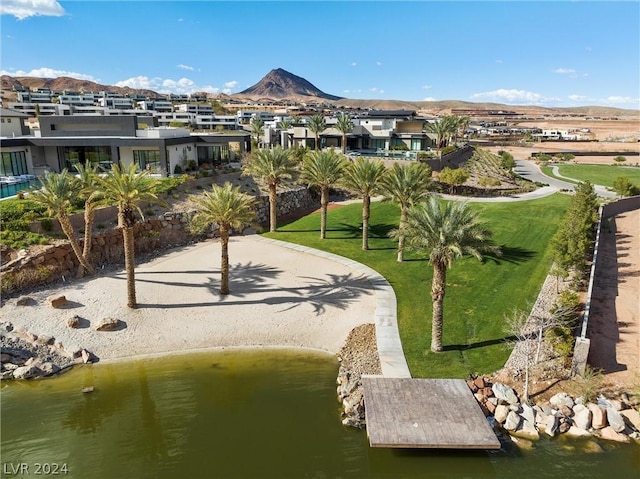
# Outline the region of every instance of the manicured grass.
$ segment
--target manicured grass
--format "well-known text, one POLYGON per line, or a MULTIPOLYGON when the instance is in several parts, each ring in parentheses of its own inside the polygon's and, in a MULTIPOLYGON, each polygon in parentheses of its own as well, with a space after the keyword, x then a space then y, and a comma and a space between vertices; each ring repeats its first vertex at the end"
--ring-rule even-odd
POLYGON ((329 211, 327 237, 324 241, 319 238, 319 214, 315 213, 280 227, 278 232, 265 234, 269 237, 324 250, 354 259, 375 269, 391 283, 397 295, 399 328, 405 354, 413 376, 466 378, 471 373, 488 373, 501 368, 510 354, 505 341, 504 315, 515 308, 528 309, 535 299, 550 267, 549 241, 555 232, 565 212, 569 198, 558 194, 539 200, 526 202, 473 204, 494 234, 494 240, 504 249, 504 256, 498 259, 488 258, 484 263, 468 258, 458 260, 448 272, 443 333, 444 352, 437 354, 430 352, 431 304, 430 294, 432 269, 424 255, 408 254, 405 263, 396 263, 396 245, 386 234, 397 225, 399 213, 397 206, 386 203, 372 204, 370 251, 361 250, 361 204, 353 204, 329 211))
MULTIPOLYGON (((627 177, 633 184, 640 185, 640 168, 608 165, 575 165, 559 165, 559 173, 564 176, 575 179, 575 182, 582 181, 589 181, 594 184, 610 187, 613 187, 613 183, 616 178, 623 176, 627 177)), ((552 171, 552 167, 545 167, 541 170, 549 176, 555 177, 552 171)), ((557 177, 558 179, 567 180, 557 177)))

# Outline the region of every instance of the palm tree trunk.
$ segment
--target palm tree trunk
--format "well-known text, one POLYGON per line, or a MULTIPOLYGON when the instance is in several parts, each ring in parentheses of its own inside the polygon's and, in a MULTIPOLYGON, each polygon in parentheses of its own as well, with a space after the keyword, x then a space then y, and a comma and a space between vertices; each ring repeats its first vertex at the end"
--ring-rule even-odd
POLYGON ((125 265, 127 280, 127 306, 130 308, 137 308, 135 284, 135 257, 134 234, 133 227, 126 227, 122 227, 124 247, 125 265))
POLYGON ((363 231, 362 242, 362 246, 363 250, 368 250, 368 235, 370 212, 370 198, 367 194, 363 198, 362 226, 363 231))
POLYGON ((221 225, 220 228, 221 250, 221 279, 220 294, 226 295, 230 293, 229 284, 229 259, 228 252, 229 234, 229 230, 221 225))
POLYGON ((443 306, 446 284, 446 264, 436 262, 433 266, 434 270, 432 284, 432 289, 431 294, 433 303, 432 322, 432 335, 431 350, 434 352, 442 352, 443 306))
POLYGON ((63 231, 68 238, 70 242, 73 251, 82 267, 86 268, 90 274, 94 274, 95 272, 91 265, 87 262, 83 256, 72 225, 67 215, 63 213, 58 213, 57 218, 60 224, 63 231))
POLYGON ((277 224, 276 203, 277 201, 276 186, 276 184, 269 185, 269 193, 270 215, 270 232, 275 232, 277 224))
MULTIPOLYGON (((84 212, 85 226, 84 239, 83 252, 82 254, 86 262, 90 264, 90 260, 89 259, 91 251, 92 243, 92 230, 94 221, 95 213, 95 209, 93 204, 89 199, 85 203, 85 214, 84 212)), ((84 276, 85 269, 81 264, 79 267, 77 277, 80 278, 84 276)))
POLYGON ((321 239, 326 239, 326 228, 327 212, 329 191, 328 187, 323 186, 321 189, 321 236, 320 234, 321 239))
POLYGON ((401 213, 399 225, 398 243, 397 258, 397 262, 403 262, 404 254, 405 236, 403 232, 407 219, 408 210, 407 207, 401 206, 401 213))
POLYGON ((316 151, 319 150, 319 135, 316 134, 315 139, 315 149, 316 151))
POLYGON ((346 134, 343 134, 342 137, 342 153, 345 154, 346 154, 346 134))

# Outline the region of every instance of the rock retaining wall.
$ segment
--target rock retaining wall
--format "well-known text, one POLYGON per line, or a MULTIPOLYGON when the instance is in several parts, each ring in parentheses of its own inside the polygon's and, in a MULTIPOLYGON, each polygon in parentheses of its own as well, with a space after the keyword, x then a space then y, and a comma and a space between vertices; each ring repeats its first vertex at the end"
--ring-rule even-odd
POLYGON ((588 401, 581 397, 575 398, 564 392, 556 394, 549 399, 532 406, 520 401, 516 393, 511 387, 501 383, 492 383, 486 378, 480 377, 466 381, 485 414, 496 430, 507 432, 512 436, 535 441, 543 434, 552 437, 562 434, 568 436, 586 438, 590 437, 619 442, 640 442, 640 415, 637 409, 638 405, 619 400, 608 399, 601 395, 596 399, 588 401))

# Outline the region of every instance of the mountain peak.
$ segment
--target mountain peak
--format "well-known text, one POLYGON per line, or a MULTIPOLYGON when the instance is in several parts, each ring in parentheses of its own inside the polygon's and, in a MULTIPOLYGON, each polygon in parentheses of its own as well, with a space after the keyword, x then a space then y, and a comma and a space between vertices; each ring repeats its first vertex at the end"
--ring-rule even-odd
POLYGON ((284 98, 299 99, 302 97, 308 97, 319 98, 329 100, 339 100, 341 97, 324 93, 304 78, 295 75, 281 68, 277 68, 272 70, 266 75, 256 84, 241 92, 240 95, 245 95, 255 97, 266 97, 274 99, 286 99, 284 98))

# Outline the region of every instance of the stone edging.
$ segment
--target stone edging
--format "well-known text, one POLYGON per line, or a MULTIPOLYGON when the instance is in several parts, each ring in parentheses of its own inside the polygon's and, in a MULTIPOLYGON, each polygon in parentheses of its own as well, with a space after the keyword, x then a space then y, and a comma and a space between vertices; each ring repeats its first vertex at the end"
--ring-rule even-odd
POLYGON ((375 312, 375 318, 376 340, 383 377, 410 378, 411 374, 407 365, 400 339, 397 322, 397 305, 395 293, 386 279, 373 269, 353 260, 337 255, 308 247, 256 235, 255 239, 300 252, 317 256, 342 264, 363 275, 369 280, 375 292, 376 307, 375 312))

